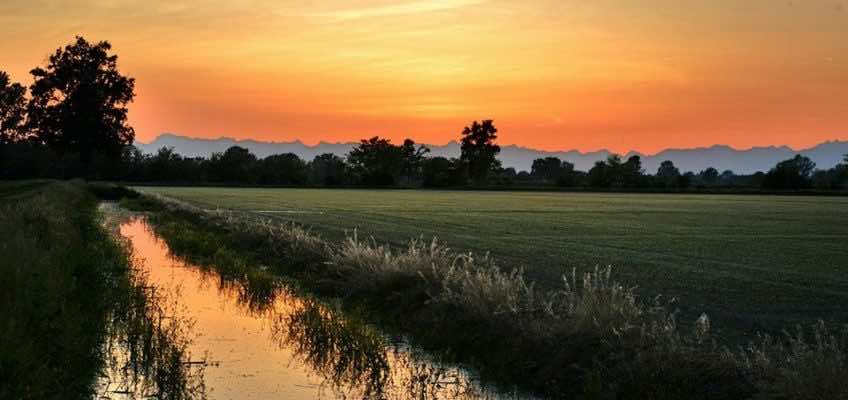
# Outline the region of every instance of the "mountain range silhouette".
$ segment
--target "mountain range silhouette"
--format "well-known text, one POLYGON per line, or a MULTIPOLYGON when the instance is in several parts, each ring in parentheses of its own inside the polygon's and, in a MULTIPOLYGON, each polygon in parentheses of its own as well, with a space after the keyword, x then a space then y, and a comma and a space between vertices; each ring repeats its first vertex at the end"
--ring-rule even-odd
MULTIPOLYGON (((631 152, 624 155, 624 159, 632 155, 640 155, 646 172, 654 173, 662 161, 671 160, 680 170, 697 172, 712 166, 720 171, 731 170, 739 174, 748 174, 758 171, 767 171, 778 162, 800 154, 807 156, 815 162, 818 168, 830 168, 839 163, 848 152, 848 141, 828 141, 806 149, 795 150, 787 146, 770 146, 739 150, 723 145, 685 149, 667 149, 654 154, 631 152)), ((216 139, 194 138, 165 132, 149 143, 135 143, 143 153, 155 153, 160 147, 172 147, 179 154, 189 157, 207 157, 216 152, 223 152, 229 147, 236 145, 246 148, 261 158, 274 154, 293 153, 308 161, 320 154, 329 153, 345 156, 357 142, 335 143, 321 142, 313 146, 307 145, 298 140, 290 142, 267 142, 248 139, 242 140, 224 137, 216 139)), ((544 151, 516 145, 503 145, 499 157, 504 167, 512 167, 519 171, 529 171, 534 159, 546 157, 556 157, 573 163, 576 169, 586 171, 592 167, 595 161, 606 159, 612 152, 605 150, 589 152, 571 151, 544 151)), ((457 157, 461 154, 459 142, 452 141, 444 145, 427 145, 431 150, 430 156, 457 157)))

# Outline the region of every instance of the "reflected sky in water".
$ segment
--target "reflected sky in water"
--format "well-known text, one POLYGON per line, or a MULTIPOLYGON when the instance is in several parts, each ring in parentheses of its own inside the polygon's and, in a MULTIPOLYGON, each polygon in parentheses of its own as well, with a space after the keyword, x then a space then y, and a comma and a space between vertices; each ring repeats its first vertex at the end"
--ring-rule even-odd
POLYGON ((175 317, 192 320, 194 337, 190 350, 196 357, 206 354, 205 382, 209 399, 265 399, 366 398, 510 398, 484 390, 463 370, 436 363, 428 356, 401 343, 392 343, 368 325, 335 312, 316 301, 298 297, 283 288, 257 295, 251 291, 249 282, 226 281, 211 270, 188 264, 171 256, 166 245, 154 235, 144 221, 136 218, 120 225, 120 234, 127 238, 149 283, 178 303, 173 312, 181 314, 175 317))

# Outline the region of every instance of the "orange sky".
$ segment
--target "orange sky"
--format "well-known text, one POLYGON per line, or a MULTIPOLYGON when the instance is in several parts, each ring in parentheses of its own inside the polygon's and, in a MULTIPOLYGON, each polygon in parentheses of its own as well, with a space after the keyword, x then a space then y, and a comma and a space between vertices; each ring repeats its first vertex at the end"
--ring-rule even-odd
POLYGON ((0 70, 6 70, 17 80, 29 84, 29 69, 44 62, 47 54, 81 34, 90 40, 109 39, 118 55, 121 70, 137 79, 137 98, 129 114, 139 140, 148 141, 164 131, 199 137, 225 136, 263 140, 348 141, 374 135, 439 144, 457 138, 463 126, 473 119, 493 118, 500 130, 500 142, 553 150, 568 149, 654 152, 664 148, 727 144, 738 148, 787 144, 798 149, 831 139, 848 139, 848 0, 650 0, 534 1, 512 0, 286 1, 264 0, 148 0, 141 6, 130 0, 1 0, 0 9, 0 70))

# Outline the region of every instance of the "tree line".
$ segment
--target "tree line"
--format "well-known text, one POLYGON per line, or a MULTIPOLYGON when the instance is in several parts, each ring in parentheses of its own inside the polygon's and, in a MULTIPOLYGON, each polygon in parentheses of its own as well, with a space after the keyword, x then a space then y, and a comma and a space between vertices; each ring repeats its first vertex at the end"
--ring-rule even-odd
POLYGON ((572 163, 553 157, 535 159, 530 171, 517 171, 513 168, 504 168, 498 159, 497 130, 492 120, 474 121, 460 132, 461 152, 458 158, 433 157, 428 148, 408 138, 400 145, 378 136, 362 140, 344 157, 327 153, 305 161, 292 152, 259 158, 243 147, 234 146, 208 157, 183 157, 171 148, 160 148, 156 154, 144 154, 133 145, 134 131, 127 121, 128 106, 134 99, 134 79, 123 75, 117 70, 117 55, 110 54, 111 46, 108 42, 91 43, 78 36, 75 41, 51 54, 45 66, 32 69, 33 84, 28 88, 11 81, 9 75, 0 70, 0 179, 79 177, 137 182, 204 184, 351 186, 389 187, 536 186, 589 188, 609 190, 628 190, 645 189, 670 191, 719 188, 760 188, 776 190, 848 190, 848 154, 842 163, 830 169, 818 169, 809 158, 799 155, 779 163, 769 171, 745 175, 710 168, 697 172, 682 172, 670 161, 664 161, 653 174, 644 170, 640 156, 635 155, 624 160, 616 153, 596 163, 589 171, 577 171, 572 163))

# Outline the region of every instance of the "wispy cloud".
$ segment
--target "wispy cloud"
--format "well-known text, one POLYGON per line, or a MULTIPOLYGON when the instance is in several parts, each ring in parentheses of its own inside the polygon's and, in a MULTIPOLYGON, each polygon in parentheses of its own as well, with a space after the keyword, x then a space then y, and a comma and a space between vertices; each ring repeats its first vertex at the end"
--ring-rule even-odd
POLYGON ((420 0, 418 1, 410 1, 397 4, 349 9, 345 9, 325 12, 306 14, 310 17, 327 18, 341 21, 375 17, 406 15, 454 9, 481 4, 488 0, 420 0))

